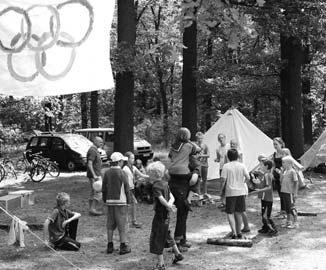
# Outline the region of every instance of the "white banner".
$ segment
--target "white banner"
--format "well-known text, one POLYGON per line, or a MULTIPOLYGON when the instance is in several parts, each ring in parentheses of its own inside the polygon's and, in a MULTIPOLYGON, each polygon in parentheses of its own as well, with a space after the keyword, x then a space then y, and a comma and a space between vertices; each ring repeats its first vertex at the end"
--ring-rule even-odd
POLYGON ((114 84, 110 62, 110 30, 114 10, 115 0, 0 0, 0 94, 19 96, 43 96, 58 95, 106 89, 112 88, 114 84))

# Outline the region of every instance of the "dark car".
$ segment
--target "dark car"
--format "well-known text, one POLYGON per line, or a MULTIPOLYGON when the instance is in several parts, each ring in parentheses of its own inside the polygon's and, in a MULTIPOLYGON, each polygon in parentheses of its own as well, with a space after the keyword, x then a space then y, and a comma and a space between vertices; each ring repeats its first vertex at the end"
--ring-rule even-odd
MULTIPOLYGON (((52 160, 57 162, 61 168, 65 168, 71 171, 75 170, 78 167, 86 167, 86 155, 88 150, 92 144, 92 142, 83 136, 78 134, 65 133, 43 133, 38 135, 31 137, 26 147, 26 150, 31 150, 32 153, 42 152, 42 156, 49 158, 52 160)), ((105 151, 101 151, 101 156, 102 160, 106 160, 107 158, 105 151)))

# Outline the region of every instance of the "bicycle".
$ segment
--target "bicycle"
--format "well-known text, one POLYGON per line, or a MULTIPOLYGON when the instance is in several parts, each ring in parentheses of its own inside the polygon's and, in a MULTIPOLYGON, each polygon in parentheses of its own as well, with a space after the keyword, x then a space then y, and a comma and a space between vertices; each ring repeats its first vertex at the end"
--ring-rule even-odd
POLYGON ((12 161, 8 158, 3 158, 0 163, 0 181, 2 181, 2 180, 10 175, 16 179, 17 179, 17 175, 12 161))

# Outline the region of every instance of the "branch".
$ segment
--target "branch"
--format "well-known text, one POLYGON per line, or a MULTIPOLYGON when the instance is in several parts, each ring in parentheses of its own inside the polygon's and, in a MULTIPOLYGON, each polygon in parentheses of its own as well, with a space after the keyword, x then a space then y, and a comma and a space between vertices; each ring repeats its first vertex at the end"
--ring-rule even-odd
MULTIPOLYGON (((138 23, 141 17, 149 5, 153 3, 154 2, 156 1, 154 0, 148 0, 148 1, 145 5, 141 10, 137 17, 136 18, 136 24, 138 23)), ((138 7, 138 1, 136 2, 137 4, 138 7)))

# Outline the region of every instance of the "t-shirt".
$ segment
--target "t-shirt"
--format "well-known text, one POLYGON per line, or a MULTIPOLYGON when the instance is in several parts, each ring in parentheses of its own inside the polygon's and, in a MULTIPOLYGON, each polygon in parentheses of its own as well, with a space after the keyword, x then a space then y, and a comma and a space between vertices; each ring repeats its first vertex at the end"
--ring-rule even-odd
POLYGON ((260 198, 265 201, 271 202, 273 201, 273 197, 272 184, 273 177, 272 173, 266 173, 263 178, 261 182, 260 187, 261 189, 267 187, 267 186, 271 187, 271 189, 267 191, 263 192, 259 192, 258 194, 258 198, 260 198))
POLYGON ((154 202, 154 210, 159 213, 163 213, 161 214, 166 215, 168 214, 168 211, 164 205, 162 205, 158 198, 162 195, 165 199, 167 201, 171 200, 170 199, 170 191, 168 183, 162 180, 155 180, 152 187, 154 202))
MULTIPOLYGON (((87 154, 87 163, 90 159, 93 163, 93 168, 96 175, 96 176, 100 176, 101 174, 102 161, 100 155, 96 146, 94 145, 92 145, 88 151, 87 154)), ((87 165, 87 177, 90 178, 94 178, 94 176, 89 169, 87 165)))
POLYGON ((187 143, 181 143, 176 147, 171 148, 169 155, 169 156, 171 160, 171 164, 169 168, 169 172, 170 174, 181 175, 185 175, 190 173, 189 166, 189 159, 190 155, 192 155, 196 154, 196 146, 189 142, 185 142, 187 143))
POLYGON ((102 189, 102 196, 103 202, 109 205, 126 205, 130 201, 129 194, 129 190, 130 190, 128 182, 128 178, 125 172, 118 166, 115 166, 108 169, 105 173, 103 178, 102 189))
POLYGON ((141 177, 141 173, 137 167, 133 165, 131 168, 129 165, 126 165, 123 167, 123 171, 127 174, 129 186, 132 191, 134 189, 134 185, 136 178, 137 177, 141 177))
POLYGON ((66 220, 70 218, 74 215, 73 212, 67 209, 63 210, 58 207, 56 207, 48 218, 50 220, 49 229, 49 239, 51 243, 54 243, 64 237, 65 233, 65 228, 63 228, 62 223, 66 220))
MULTIPOLYGON (((201 155, 207 155, 209 154, 209 150, 207 145, 202 143, 200 146, 198 143, 198 145, 201 149, 200 153, 198 154, 201 155)), ((208 158, 206 157, 199 157, 198 159, 200 162, 202 167, 208 167, 208 158)))
POLYGON ((220 144, 216 151, 217 157, 219 157, 219 160, 220 170, 224 169, 223 168, 224 164, 228 162, 227 157, 227 152, 230 148, 229 144, 224 145, 226 146, 221 146, 220 144))
POLYGON ((294 169, 289 169, 291 170, 286 170, 281 176, 281 192, 285 193, 289 193, 292 194, 296 193, 295 184, 295 182, 298 182, 298 178, 297 174, 294 169))
POLYGON ((237 196, 246 195, 248 190, 248 189, 245 183, 245 179, 249 179, 249 175, 247 170, 244 164, 239 162, 240 161, 233 161, 228 163, 224 164, 222 171, 221 177, 225 179, 226 179, 226 183, 225 194, 226 197, 237 196))

